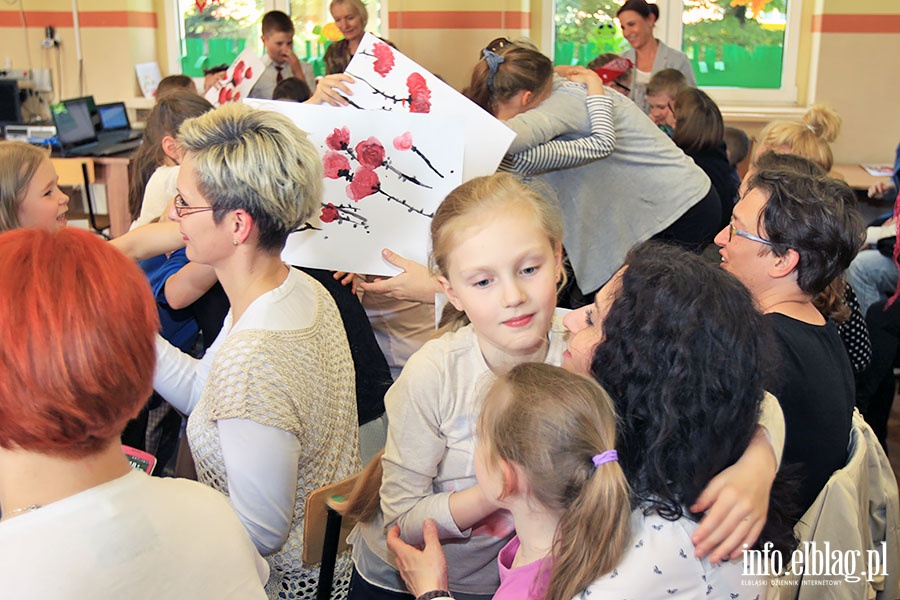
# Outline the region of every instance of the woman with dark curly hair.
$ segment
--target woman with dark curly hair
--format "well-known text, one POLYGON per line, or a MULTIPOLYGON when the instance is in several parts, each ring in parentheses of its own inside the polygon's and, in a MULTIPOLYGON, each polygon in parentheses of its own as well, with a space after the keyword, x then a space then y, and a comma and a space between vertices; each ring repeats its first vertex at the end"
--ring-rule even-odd
MULTIPOLYGON (((617 443, 621 464, 632 490, 633 543, 613 574, 601 577, 588 588, 592 593, 617 592, 640 598, 660 597, 659 589, 677 589, 687 597, 728 597, 728 593, 764 592, 743 584, 739 561, 715 566, 711 560, 695 558, 694 541, 698 540, 698 520, 708 503, 707 487, 716 488, 716 476, 727 469, 747 469, 750 455, 764 455, 772 469, 760 476, 760 493, 767 497, 779 458, 783 428, 776 400, 763 389, 770 343, 768 329, 750 294, 736 278, 677 248, 647 242, 629 251, 625 266, 596 296, 594 304, 568 314, 564 322, 571 333, 563 366, 593 376, 612 396, 620 421, 617 443), (764 439, 759 423, 776 438, 774 456, 764 439)), ((763 528, 765 514, 746 513, 747 503, 720 519, 733 525, 733 536, 751 545, 763 528)), ((762 539, 775 542, 790 538, 790 529, 769 522, 762 539)))

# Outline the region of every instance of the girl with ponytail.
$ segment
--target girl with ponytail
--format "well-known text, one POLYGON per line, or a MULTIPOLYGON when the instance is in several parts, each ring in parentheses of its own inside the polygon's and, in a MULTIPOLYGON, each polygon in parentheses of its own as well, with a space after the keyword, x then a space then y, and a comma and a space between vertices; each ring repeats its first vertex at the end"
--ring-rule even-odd
MULTIPOLYGON (((600 575, 612 571, 623 556, 630 537, 629 489, 615 450, 616 415, 609 397, 598 384, 587 378, 550 365, 535 363, 518 365, 494 383, 487 392, 477 427, 478 441, 475 453, 475 472, 482 492, 498 506, 511 512, 518 533, 499 553, 500 585, 493 600, 529 599, 570 600, 600 575)), ((411 548, 402 544, 397 527, 389 536, 389 543, 398 556, 400 569, 411 548)), ((422 595, 446 585, 438 577, 433 583, 406 581, 413 592, 422 595)))

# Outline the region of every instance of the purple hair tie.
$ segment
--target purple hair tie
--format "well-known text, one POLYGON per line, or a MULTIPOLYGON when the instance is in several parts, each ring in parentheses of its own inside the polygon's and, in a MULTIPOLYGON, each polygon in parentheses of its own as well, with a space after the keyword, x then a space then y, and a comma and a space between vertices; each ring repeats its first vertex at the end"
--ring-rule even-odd
POLYGON ((617 450, 609 450, 593 456, 592 461, 594 466, 598 467, 603 464, 616 461, 618 460, 617 450))

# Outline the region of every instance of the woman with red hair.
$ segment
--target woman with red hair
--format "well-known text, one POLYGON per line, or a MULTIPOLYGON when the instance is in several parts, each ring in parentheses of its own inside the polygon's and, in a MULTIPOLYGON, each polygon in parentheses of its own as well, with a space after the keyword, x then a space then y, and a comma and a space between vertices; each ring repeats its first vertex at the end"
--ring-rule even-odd
POLYGON ((134 598, 189 597, 262 597, 268 569, 224 497, 200 484, 184 480, 151 478, 131 468, 118 439, 127 421, 136 415, 150 393, 155 362, 156 308, 144 274, 127 257, 91 233, 65 228, 53 233, 39 228, 25 228, 0 234, 0 517, 0 587, 8 597, 134 598))

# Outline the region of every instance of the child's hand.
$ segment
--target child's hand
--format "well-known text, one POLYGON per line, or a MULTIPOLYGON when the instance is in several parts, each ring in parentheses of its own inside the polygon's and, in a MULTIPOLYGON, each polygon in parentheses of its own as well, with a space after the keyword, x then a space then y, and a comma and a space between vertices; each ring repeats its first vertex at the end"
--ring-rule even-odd
POLYGON ((346 84, 356 82, 351 76, 343 73, 337 73, 322 77, 317 81, 315 90, 312 96, 305 102, 313 104, 329 104, 333 106, 345 106, 349 103, 344 96, 352 96, 352 92, 346 84))
POLYGON ((396 555, 395 564, 410 592, 415 596, 434 590, 448 590, 448 579, 446 559, 441 546, 434 520, 428 519, 423 523, 424 551, 405 543, 400 537, 400 530, 398 526, 391 527, 387 536, 387 547, 396 555))
POLYGON ((351 285, 351 291, 354 295, 358 294, 360 279, 357 274, 338 271, 334 271, 333 274, 333 278, 339 281, 344 286, 351 285))
POLYGON ((380 278, 370 282, 359 282, 359 288, 368 293, 380 294, 395 299, 420 302, 433 305, 435 294, 441 292, 440 286, 427 267, 416 262, 405 258, 385 248, 381 254, 387 262, 402 269, 402 273, 386 279, 380 278))
POLYGON ((776 470, 775 458, 765 434, 759 429, 744 454, 735 464, 724 470, 710 481, 690 510, 696 513, 708 511, 691 537, 695 547, 695 556, 702 557, 710 553, 710 562, 717 563, 727 558, 738 559, 745 548, 752 546, 760 535, 766 520, 770 493, 776 470))
POLYGON ((287 48, 282 56, 283 62, 286 62, 289 66, 294 77, 305 81, 305 76, 303 72, 301 62, 298 56, 294 52, 292 48, 287 48))
POLYGON ((878 181, 867 189, 867 197, 874 199, 882 199, 886 194, 894 189, 893 184, 889 181, 878 181))
POLYGON ((569 80, 586 86, 589 95, 603 95, 605 94, 603 81, 595 71, 581 66, 566 67, 564 76, 569 80))

